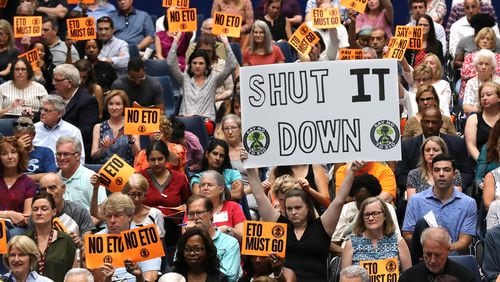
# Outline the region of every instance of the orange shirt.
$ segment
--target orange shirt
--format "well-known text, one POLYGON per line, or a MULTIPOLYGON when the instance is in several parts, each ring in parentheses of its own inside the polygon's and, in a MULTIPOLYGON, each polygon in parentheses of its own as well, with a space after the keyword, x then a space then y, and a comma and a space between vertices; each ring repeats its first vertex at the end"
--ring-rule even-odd
MULTIPOLYGON (((168 162, 166 162, 166 167, 172 170, 177 171, 185 175, 185 166, 187 162, 186 155, 188 150, 184 146, 179 144, 168 142, 167 144, 170 156, 168 162), (178 159, 175 165, 172 160, 178 159)), ((141 150, 135 158, 134 163, 134 169, 138 172, 146 169, 150 167, 149 163, 148 163, 146 154, 146 150, 141 150)))

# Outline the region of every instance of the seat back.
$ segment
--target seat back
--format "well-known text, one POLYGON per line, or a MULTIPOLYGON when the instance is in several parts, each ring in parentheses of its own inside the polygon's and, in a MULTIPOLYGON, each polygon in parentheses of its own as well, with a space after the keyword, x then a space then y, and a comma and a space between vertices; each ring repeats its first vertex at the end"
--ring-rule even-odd
POLYGON ((453 261, 465 267, 474 275, 475 279, 475 281, 480 282, 481 280, 481 276, 480 272, 479 267, 474 256, 472 255, 462 255, 460 256, 449 256, 448 258, 453 261))
POLYGON ((16 119, 17 118, 2 118, 4 119, 0 119, 0 133, 4 136, 10 136, 14 135, 13 131, 12 124, 16 119))
POLYGON ((129 54, 130 58, 140 57, 140 53, 137 45, 133 44, 129 44, 128 46, 129 50, 129 54))
POLYGON ((163 90, 163 98, 166 116, 170 116, 175 115, 176 109, 176 98, 174 95, 172 83, 169 77, 167 76, 160 76, 156 77, 162 86, 163 90))
POLYGON ((196 135, 199 139, 200 143, 204 149, 206 148, 209 142, 209 137, 205 126, 205 122, 203 117, 199 116, 183 116, 185 117, 180 116, 182 117, 177 117, 185 126, 186 130, 191 132, 196 135))
POLYGON ((285 41, 280 41, 282 42, 277 42, 275 43, 281 50, 285 58, 285 63, 289 63, 293 62, 297 60, 297 56, 296 55, 292 49, 289 43, 285 41))
POLYGON ((237 60, 239 65, 242 65, 242 55, 241 51, 240 44, 236 42, 231 42, 230 45, 233 52, 237 60))

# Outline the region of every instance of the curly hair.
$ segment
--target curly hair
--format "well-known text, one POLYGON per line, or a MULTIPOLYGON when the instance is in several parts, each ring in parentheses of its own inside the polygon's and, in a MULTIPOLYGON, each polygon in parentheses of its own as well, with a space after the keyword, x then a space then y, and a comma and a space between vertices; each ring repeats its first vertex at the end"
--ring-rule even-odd
MULTIPOLYGON (((16 137, 12 136, 8 136, 3 138, 0 140, 0 153, 3 154, 3 152, 11 147, 17 152, 18 156, 18 160, 17 169, 19 173, 24 172, 27 168, 29 163, 28 154, 26 151, 24 146, 16 137)), ((0 170, 3 176, 4 170, 4 166, 2 162, 0 162, 0 170)))
POLYGON ((190 238, 194 236, 201 236, 205 246, 206 262, 205 260, 204 270, 209 274, 215 274, 219 273, 220 262, 217 256, 217 250, 209 234, 203 229, 194 227, 187 230, 182 236, 179 240, 177 246, 177 258, 174 262, 174 271, 181 274, 186 277, 189 271, 189 266, 186 262, 184 256, 185 245, 190 238))

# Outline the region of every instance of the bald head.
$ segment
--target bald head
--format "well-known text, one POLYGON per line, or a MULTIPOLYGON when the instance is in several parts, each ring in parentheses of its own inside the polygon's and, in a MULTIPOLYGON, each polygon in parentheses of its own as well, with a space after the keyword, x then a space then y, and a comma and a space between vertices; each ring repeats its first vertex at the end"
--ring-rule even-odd
POLYGON ((443 123, 442 119, 442 115, 438 107, 430 107, 424 109, 421 114, 422 115, 421 122, 422 131, 425 137, 427 138, 431 136, 439 136, 439 133, 443 123))
POLYGON ((65 186, 60 176, 55 173, 47 173, 42 176, 39 181, 40 190, 45 191, 53 196, 57 206, 64 201, 63 196, 65 192, 65 186))

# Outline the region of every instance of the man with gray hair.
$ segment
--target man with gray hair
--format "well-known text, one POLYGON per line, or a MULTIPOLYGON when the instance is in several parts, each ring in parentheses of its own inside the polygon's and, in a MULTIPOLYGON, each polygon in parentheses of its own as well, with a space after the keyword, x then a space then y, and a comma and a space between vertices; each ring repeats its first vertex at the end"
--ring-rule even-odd
POLYGON ((13 124, 13 131, 15 136, 23 143, 25 148, 29 155, 28 159, 29 163, 26 173, 31 179, 37 183, 44 174, 57 171, 57 167, 55 163, 54 152, 49 148, 41 146, 33 146, 33 140, 36 134, 33 121, 28 117, 19 117, 13 124))
POLYGON ((444 275, 452 276, 463 282, 468 281, 472 282, 475 281, 474 276, 471 272, 461 265, 447 258, 452 244, 450 235, 447 229, 443 227, 428 227, 421 233, 420 241, 423 247, 423 261, 412 267, 406 271, 401 275, 399 280, 400 282, 419 281, 432 281, 444 275))
MULTIPOLYGON (((80 163, 80 158, 82 151, 82 146, 80 141, 73 137, 69 136, 61 136, 56 143, 56 160, 60 169, 59 173, 66 188, 64 195, 64 199, 79 203, 90 211, 93 190, 93 186, 91 183, 91 176, 95 174, 95 172, 87 168, 80 163)), ((100 186, 99 189, 98 203, 101 204, 106 198, 106 193, 104 187, 100 186)), ((94 225, 100 221, 95 218, 93 218, 94 225)))
POLYGON ((351 265, 341 270, 340 275, 340 282, 370 282, 369 276, 367 270, 364 268, 357 265, 351 265))
POLYGON ((90 156, 92 141, 93 126, 99 122, 99 114, 97 101, 88 91, 86 87, 80 87, 80 74, 77 68, 70 64, 63 64, 56 67, 53 72, 53 83, 56 93, 61 96, 66 104, 66 110, 63 119, 80 128, 82 135, 84 147, 86 155, 90 156))
POLYGON ((94 282, 94 278, 92 274, 88 269, 82 268, 73 268, 67 272, 64 278, 64 282, 94 282))
MULTIPOLYGON (((36 133, 33 141, 33 145, 38 146, 48 147, 56 154, 56 147, 55 145, 58 138, 62 136, 71 136, 83 143, 82 136, 80 129, 68 122, 62 119, 64 115, 66 106, 63 99, 57 95, 47 95, 41 99, 40 117, 40 121, 34 124, 36 133)), ((85 163, 85 155, 83 151, 81 157, 81 163, 85 163)))

